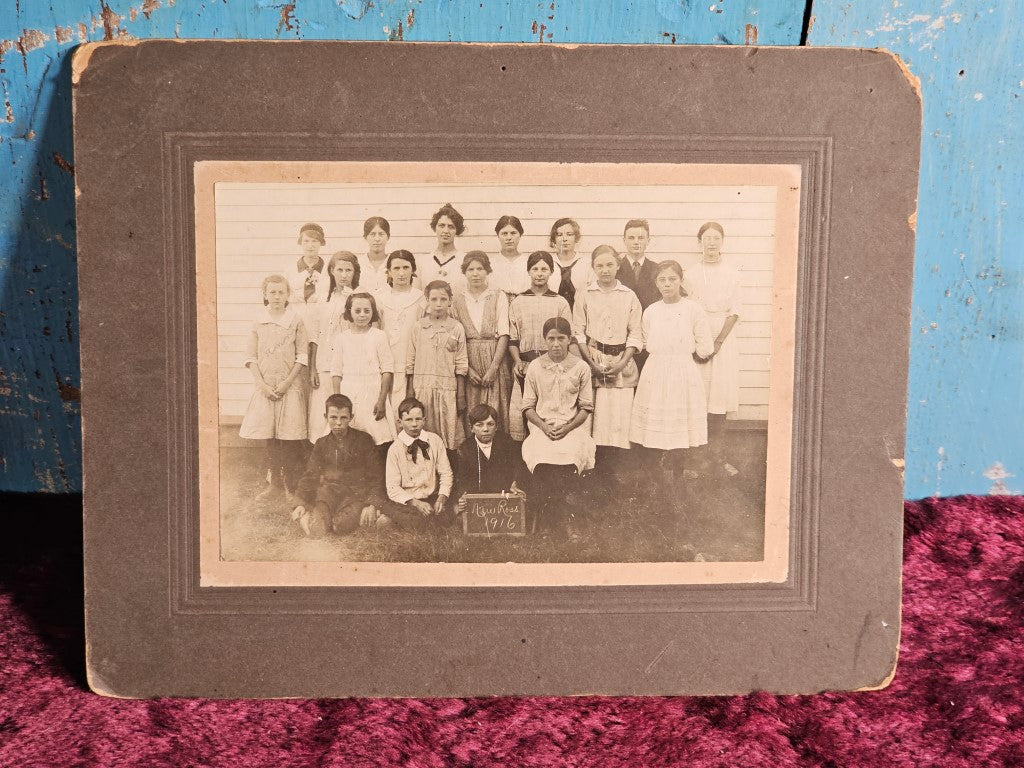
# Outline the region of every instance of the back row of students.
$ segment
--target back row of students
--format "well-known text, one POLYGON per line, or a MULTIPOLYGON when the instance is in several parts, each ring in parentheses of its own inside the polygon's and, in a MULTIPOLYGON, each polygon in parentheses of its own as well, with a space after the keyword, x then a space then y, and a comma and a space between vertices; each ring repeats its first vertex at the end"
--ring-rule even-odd
MULTIPOLYGON (((418 256, 412 286, 421 289, 434 280, 443 280, 449 283, 457 296, 468 284, 460 265, 466 252, 458 247, 457 238, 465 232, 465 219, 452 205, 446 203, 433 214, 430 224, 437 242, 432 252, 418 256)), ((572 304, 574 293, 587 287, 593 280, 589 257, 576 253, 583 231, 573 218, 561 218, 554 222, 547 236, 555 266, 549 279, 549 287, 572 304)), ((309 223, 301 227, 298 240, 302 253, 297 262, 290 282, 294 302, 306 304, 326 301, 329 295, 329 269, 319 250, 327 245, 324 230, 319 224, 309 223)), ((520 252, 519 245, 524 229, 519 217, 503 214, 494 225, 498 248, 492 263, 491 287, 504 291, 510 298, 528 289, 531 285, 524 266, 529 254, 520 252)), ((363 237, 367 244, 366 253, 358 256, 363 291, 373 293, 391 284, 387 261, 391 227, 387 219, 375 215, 363 223, 363 237)), ((650 241, 650 229, 646 222, 634 219, 623 234, 626 252, 631 264, 639 265, 640 275, 622 273, 618 275, 623 284, 635 291, 644 307, 658 300, 651 271, 654 264, 644 257, 650 241)))
MULTIPOLYGON (((479 402, 493 406, 501 428, 518 441, 528 436, 524 421, 527 366, 545 353, 544 323, 556 317, 571 323, 572 359, 597 390, 587 430, 606 455, 629 448, 634 443, 667 451, 704 444, 709 423, 713 436, 720 431, 727 411, 737 410, 738 362, 732 332, 737 318, 738 274, 721 261, 722 227, 710 221, 697 232, 704 256, 684 289, 682 269, 672 260, 658 266, 643 256, 651 235, 645 220, 630 220, 623 229, 626 253, 622 259, 610 245, 596 248, 588 261, 587 282, 579 291, 571 277, 579 261, 562 268, 557 291, 552 288, 556 262, 545 250, 519 256, 529 287, 507 299, 508 292, 494 288, 495 263, 509 262, 510 230, 521 235, 519 220, 505 215, 496 226, 504 251, 495 261, 479 250, 464 255, 458 267, 466 288, 456 294, 447 280, 431 280, 423 293, 413 285, 419 264, 409 251, 394 251, 383 260, 388 284, 372 293, 363 290, 363 260, 348 252, 337 252, 326 265, 327 292, 304 291, 295 308, 287 300, 297 297, 282 276, 268 276, 262 284, 266 315, 253 325, 246 364, 257 386, 242 425, 241 436, 267 440, 272 485, 294 488, 303 455, 287 442, 317 439, 327 431, 324 403, 331 392, 348 395, 353 405, 353 423, 382 447, 396 438, 397 416, 392 406, 411 394, 423 400, 427 428, 441 436, 448 450, 454 450, 466 432, 460 415, 479 402), (640 371, 648 353, 657 353, 657 363, 641 378, 640 371), (308 406, 302 370, 309 370, 308 406), (688 293, 703 304, 683 298, 688 293)), ((448 205, 435 215, 435 231, 461 232, 462 218, 448 205)), ((365 226, 372 253, 390 229, 384 219, 373 218, 365 226)), ((568 218, 552 228, 553 239, 579 241, 579 226, 568 218)), ((323 240, 319 226, 307 225, 299 239, 308 241, 311 230, 323 240)), ((433 253, 432 258, 443 270, 450 264, 433 253)))

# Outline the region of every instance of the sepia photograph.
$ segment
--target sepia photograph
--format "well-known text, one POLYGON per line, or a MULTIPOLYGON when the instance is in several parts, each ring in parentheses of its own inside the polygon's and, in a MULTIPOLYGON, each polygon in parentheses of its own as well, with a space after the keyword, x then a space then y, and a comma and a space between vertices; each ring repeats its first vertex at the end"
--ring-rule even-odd
POLYGON ((712 583, 718 581, 782 581, 786 576, 800 168, 776 165, 484 163, 253 163, 209 161, 195 167, 201 477, 201 579, 215 585, 712 583))

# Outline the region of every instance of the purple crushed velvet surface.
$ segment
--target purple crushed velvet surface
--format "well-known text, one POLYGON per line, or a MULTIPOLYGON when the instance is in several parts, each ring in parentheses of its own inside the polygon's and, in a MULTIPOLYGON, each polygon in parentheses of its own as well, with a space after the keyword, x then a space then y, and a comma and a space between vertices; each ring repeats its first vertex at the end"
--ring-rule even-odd
POLYGON ((899 667, 893 684, 883 691, 795 696, 681 697, 380 700, 118 700, 93 695, 84 685, 79 497, 0 496, 11 523, 0 550, 0 766, 278 766, 564 766, 962 766, 1024 766, 1024 497, 962 497, 906 503, 903 623, 899 667))

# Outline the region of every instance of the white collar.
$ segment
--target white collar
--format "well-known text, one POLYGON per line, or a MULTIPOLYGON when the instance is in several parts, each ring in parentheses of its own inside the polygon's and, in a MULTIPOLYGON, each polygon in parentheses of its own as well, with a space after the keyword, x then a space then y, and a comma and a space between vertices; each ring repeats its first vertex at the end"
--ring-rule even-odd
POLYGON ((382 300, 391 299, 395 299, 395 303, 387 302, 388 306, 403 309, 413 305, 423 297, 422 291, 415 287, 411 287, 410 290, 404 293, 396 291, 390 286, 386 286, 378 292, 382 300))
POLYGON ((468 287, 462 291, 464 298, 468 301, 480 302, 498 291, 496 288, 489 286, 475 299, 468 289, 468 287))
POLYGON ((277 325, 283 328, 288 328, 294 323, 295 317, 295 312, 292 306, 290 305, 285 308, 283 315, 275 319, 270 313, 269 307, 264 307, 264 316, 262 322, 277 325))
POLYGON ((421 431, 420 437, 414 438, 409 435, 404 430, 400 430, 396 438, 401 442, 407 447, 413 444, 414 440, 424 440, 425 431, 421 431))
POLYGON ((478 449, 482 452, 487 456, 490 457, 490 454, 493 449, 494 445, 493 438, 491 443, 485 444, 481 443, 478 438, 474 436, 478 449))
MULTIPOLYGON (((623 285, 620 281, 616 280, 615 285, 607 292, 618 291, 629 291, 630 289, 623 285)), ((604 289, 600 286, 596 280, 595 280, 588 285, 587 290, 604 292, 604 289)))

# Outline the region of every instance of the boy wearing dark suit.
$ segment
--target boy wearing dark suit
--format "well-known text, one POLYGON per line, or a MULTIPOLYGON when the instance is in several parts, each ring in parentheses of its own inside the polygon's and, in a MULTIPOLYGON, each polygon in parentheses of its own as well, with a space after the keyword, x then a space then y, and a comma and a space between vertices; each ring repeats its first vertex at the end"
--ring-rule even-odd
MULTIPOLYGON (((471 408, 467 416, 473 434, 460 445, 457 453, 456 488, 460 494, 488 494, 505 492, 523 495, 516 482, 521 478, 522 463, 520 446, 505 433, 498 429, 498 414, 492 406, 482 403, 471 408)), ((455 511, 460 514, 466 509, 466 502, 461 495, 455 511)))
POLYGON ((351 400, 346 395, 334 394, 326 398, 325 413, 330 432, 315 443, 304 473, 295 492, 300 502, 292 511, 292 519, 297 521, 307 536, 319 537, 328 532, 349 533, 361 525, 369 525, 376 521, 382 501, 383 470, 374 441, 367 433, 350 427, 353 407, 351 400))
POLYGON ((650 242, 650 233, 647 219, 631 219, 625 224, 623 238, 626 250, 616 276, 623 285, 634 291, 638 298, 643 309, 661 299, 661 295, 655 283, 657 274, 656 263, 644 256, 650 242))

